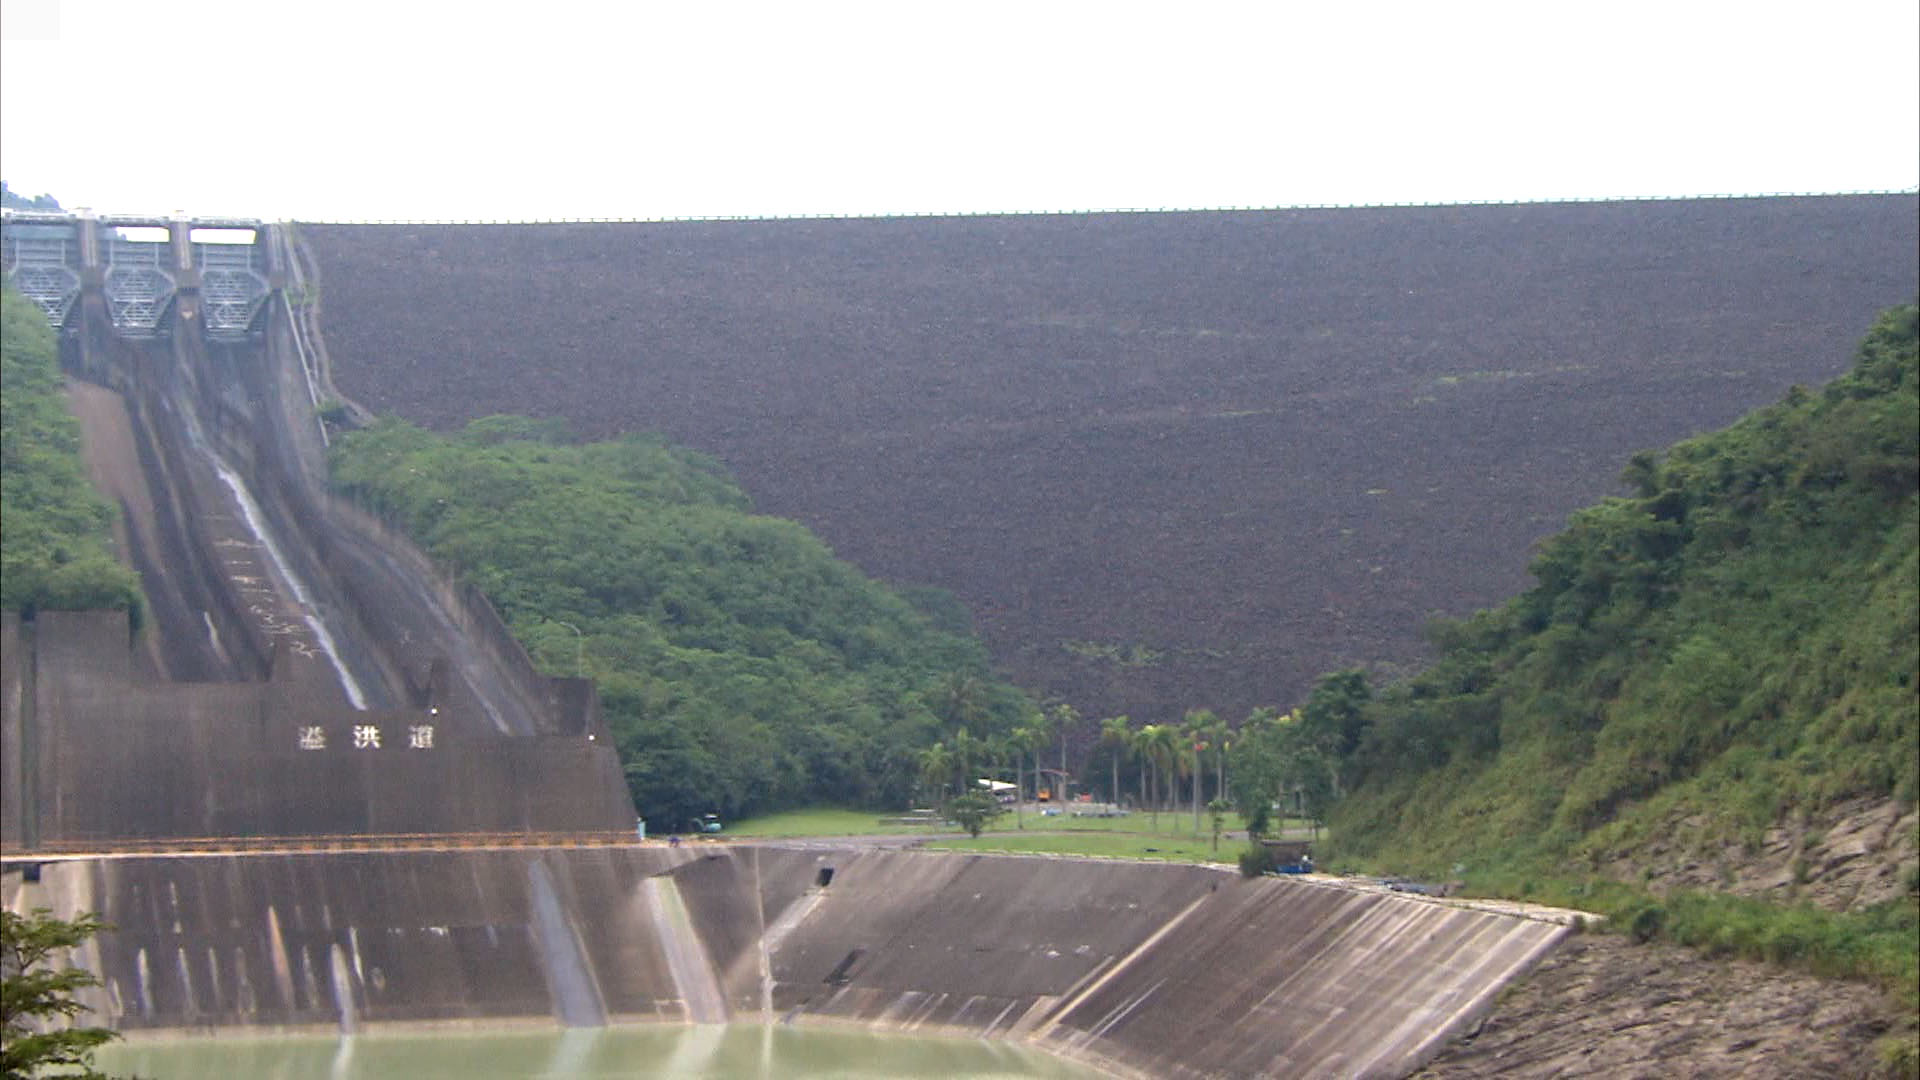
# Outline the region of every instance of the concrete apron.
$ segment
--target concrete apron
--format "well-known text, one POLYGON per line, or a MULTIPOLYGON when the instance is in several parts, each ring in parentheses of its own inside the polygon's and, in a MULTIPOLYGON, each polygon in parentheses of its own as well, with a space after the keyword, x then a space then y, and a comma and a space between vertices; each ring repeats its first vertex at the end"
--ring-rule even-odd
POLYGON ((1416 1069, 1569 932, 1558 921, 1319 881, 1253 879, 1208 866, 868 849, 784 848, 772 843, 608 848, 125 857, 46 864, 33 884, 9 871, 1 892, 10 910, 97 911, 115 927, 76 959, 106 982, 90 999, 95 1020, 128 1030, 313 1029, 459 1024, 779 1021, 1011 1039, 1128 1076, 1398 1076, 1416 1069))

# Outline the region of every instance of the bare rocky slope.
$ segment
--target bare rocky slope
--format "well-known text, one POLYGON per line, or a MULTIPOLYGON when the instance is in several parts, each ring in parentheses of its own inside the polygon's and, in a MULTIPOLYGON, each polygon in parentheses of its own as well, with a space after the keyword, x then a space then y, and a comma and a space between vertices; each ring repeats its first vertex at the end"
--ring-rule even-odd
POLYGON ((1423 656, 1418 629, 1431 613, 1463 614, 1521 589, 1530 545, 1614 486, 1628 455, 1723 425, 1799 383, 1817 384, 1842 371, 1874 314, 1920 286, 1911 195, 1546 205, 1026 217, 516 226, 304 226, 324 277, 324 326, 341 392, 375 409, 445 429, 498 411, 567 418, 585 436, 650 429, 724 459, 766 512, 799 518, 869 574, 956 592, 1015 681, 1099 713, 1158 719, 1205 704, 1236 720, 1252 704, 1294 702, 1316 674, 1347 664, 1407 664, 1423 656))
POLYGON ((1788 1078, 1870 1076, 1882 1067, 1876 1043, 1899 1023, 1899 1007, 1871 987, 1795 974, 1753 963, 1705 959, 1693 950, 1662 944, 1637 945, 1614 935, 1586 935, 1565 942, 1524 980, 1507 989, 1487 1020, 1414 1075, 1425 1080, 1483 1077, 1788 1078))
POLYGON ((1813 814, 1797 815, 1766 831, 1757 844, 1726 840, 1697 816, 1679 816, 1655 841, 1610 852, 1604 869, 1617 880, 1642 882, 1657 893, 1678 889, 1711 890, 1788 902, 1807 902, 1835 912, 1859 910, 1906 895, 1920 871, 1920 815, 1895 799, 1851 799, 1813 814))

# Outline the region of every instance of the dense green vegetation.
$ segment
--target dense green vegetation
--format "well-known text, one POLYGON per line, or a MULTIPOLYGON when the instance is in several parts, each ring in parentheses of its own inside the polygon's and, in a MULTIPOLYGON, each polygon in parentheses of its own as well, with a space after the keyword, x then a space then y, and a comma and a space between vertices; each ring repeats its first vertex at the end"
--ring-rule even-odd
POLYGON ((58 1068, 61 1076, 105 1080, 91 1065, 92 1050, 120 1036, 105 1027, 73 1026, 72 1022, 89 1009, 74 998, 80 990, 101 985, 99 978, 84 969, 53 966, 105 927, 95 915, 83 914, 71 921, 54 918, 48 908, 38 908, 24 915, 0 909, 0 1077, 11 1080, 42 1074, 43 1069, 58 1068))
POLYGON ((1799 389, 1725 430, 1632 458, 1624 478, 1632 493, 1574 514, 1569 527, 1543 544, 1532 568, 1538 584, 1501 607, 1431 629, 1440 657, 1423 673, 1375 692, 1353 671, 1325 679, 1304 711, 1244 731, 1234 764, 1238 788, 1252 795, 1280 789, 1327 801, 1334 842, 1328 853, 1346 866, 1463 878, 1474 891, 1531 897, 1599 912, 1624 931, 1831 974, 1874 977, 1920 1001, 1920 882, 1906 880, 1907 897, 1849 913, 1707 892, 1656 893, 1630 873, 1636 851, 1654 840, 1694 843, 1704 858, 1749 850, 1769 827, 1815 816, 1845 799, 1893 799, 1911 809, 1920 785, 1920 341, 1913 305, 1890 310, 1869 332, 1852 370, 1816 394, 1799 389))
MULTIPOLYGON (((818 808, 774 814, 730 824, 727 833, 734 837, 850 836, 878 834, 914 834, 931 837, 926 847, 983 853, 1010 853, 1214 863, 1231 863, 1239 852, 1238 844, 1224 840, 1215 843, 1213 806, 1199 831, 1187 815, 1134 813, 1119 817, 1075 817, 1065 813, 1043 817, 1031 804, 1019 815, 1005 811, 985 826, 978 837, 954 836, 960 827, 953 822, 930 818, 926 824, 898 824, 895 817, 880 818, 870 812, 818 808)), ((1297 839, 1309 836, 1309 824, 1293 819, 1285 823, 1269 820, 1268 833, 1297 839)), ((1239 816, 1220 806, 1217 821, 1221 832, 1239 832, 1247 825, 1239 816)))
POLYGON ((953 631, 966 617, 951 598, 921 590, 911 601, 860 575, 797 523, 752 514, 746 497, 710 459, 645 438, 572 446, 552 424, 498 416, 473 422, 459 435, 443 436, 391 420, 337 440, 332 464, 336 486, 402 527, 433 555, 481 587, 545 671, 594 677, 641 812, 662 831, 708 811, 730 816, 816 803, 898 808, 907 805, 924 773, 921 753, 940 739, 985 751, 1035 711, 1022 693, 990 676, 984 650, 974 638, 953 631))
POLYGON ((1800 391, 1722 431, 1634 458, 1625 476, 1634 493, 1576 513, 1568 529, 1545 542, 1532 567, 1538 584, 1501 608, 1434 628, 1441 658, 1428 670, 1379 694, 1341 766, 1350 793, 1335 811, 1342 851, 1431 871, 1455 862, 1516 865, 1595 857, 1646 838, 1682 812, 1704 816, 1730 842, 1753 838, 1789 811, 1813 811, 1849 796, 1891 796, 1911 805, 1920 789, 1920 717, 1916 710, 1920 641, 1920 398, 1917 394, 1915 307, 1891 311, 1872 329, 1852 370, 1817 394, 1800 391))
POLYGON ((57 342, 39 307, 10 290, 0 296, 0 502, 4 507, 4 525, 0 527, 0 607, 30 615, 37 609, 119 608, 132 611, 137 620, 142 609, 137 576, 116 562, 111 552, 113 511, 90 487, 80 453, 79 426, 67 408, 57 356, 57 342))
POLYGON ((19 194, 8 188, 4 181, 0 181, 0 206, 11 209, 57 211, 61 209, 57 200, 48 193, 30 197, 19 194))

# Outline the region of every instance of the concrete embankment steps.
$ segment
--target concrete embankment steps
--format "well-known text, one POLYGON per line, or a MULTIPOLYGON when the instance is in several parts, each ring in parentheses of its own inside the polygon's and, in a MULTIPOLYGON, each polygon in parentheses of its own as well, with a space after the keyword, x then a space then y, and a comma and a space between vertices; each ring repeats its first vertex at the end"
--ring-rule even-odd
POLYGON ((1214 867, 874 850, 839 857, 806 852, 812 866, 835 870, 814 911, 773 949, 774 1005, 782 1014, 904 1029, 942 1029, 1021 1038, 1116 1071, 1154 1076, 1398 1075, 1410 1070, 1488 1005, 1501 986, 1535 962, 1567 932, 1557 924, 1459 908, 1418 898, 1280 878, 1247 881, 1214 867))
POLYGON ((1396 1076, 1409 1071, 1490 1004, 1498 989, 1537 960, 1567 932, 1555 924, 1455 908, 1444 904, 1284 879, 1228 880, 1115 976, 1056 1015, 1046 1038, 1064 1049, 1120 1061, 1153 1075, 1396 1076))
POLYGON ((1414 1068, 1568 931, 1552 923, 1388 893, 1285 879, 1244 880, 1220 867, 750 844, 627 847, 119 857, 45 864, 33 884, 7 874, 8 906, 99 911, 119 928, 84 958, 107 982, 92 1001, 102 1021, 131 1029, 505 1021, 570 1024, 770 1019, 1023 1040, 1123 1076, 1398 1076, 1414 1068))

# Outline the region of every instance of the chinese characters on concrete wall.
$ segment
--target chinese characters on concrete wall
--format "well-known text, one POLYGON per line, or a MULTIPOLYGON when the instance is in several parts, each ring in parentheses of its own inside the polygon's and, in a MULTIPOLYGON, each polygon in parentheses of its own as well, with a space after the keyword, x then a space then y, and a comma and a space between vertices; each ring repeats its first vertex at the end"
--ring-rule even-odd
MULTIPOLYGON (((374 750, 400 745, 397 734, 389 741, 387 730, 376 724, 355 724, 351 729, 350 744, 354 750, 374 750)), ((430 750, 434 748, 434 726, 430 724, 410 724, 405 726, 405 748, 415 750, 430 750)), ((325 750, 329 746, 327 729, 318 725, 304 725, 297 730, 297 745, 299 750, 325 750)))

